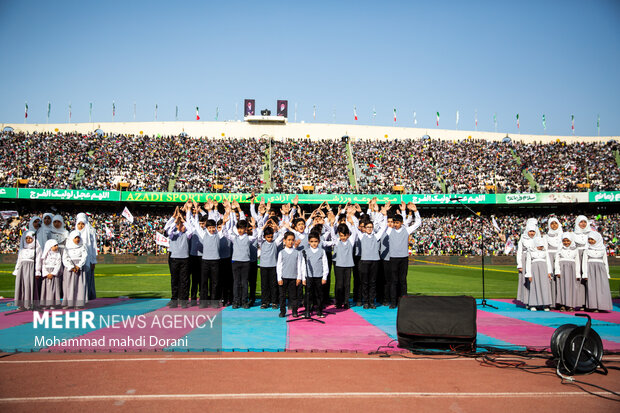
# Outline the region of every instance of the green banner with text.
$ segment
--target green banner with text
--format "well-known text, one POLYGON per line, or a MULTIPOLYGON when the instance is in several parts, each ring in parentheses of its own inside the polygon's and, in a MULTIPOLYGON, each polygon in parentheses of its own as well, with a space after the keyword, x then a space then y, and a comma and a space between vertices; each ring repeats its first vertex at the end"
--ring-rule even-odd
POLYGON ((116 191, 83 190, 50 189, 19 188, 18 193, 18 199, 64 200, 85 201, 120 201, 120 192, 116 191))
MULTIPOLYGON (((471 205, 486 204, 512 204, 516 205, 539 204, 620 202, 620 191, 604 192, 542 193, 495 194, 410 194, 398 195, 394 194, 382 195, 354 194, 301 194, 297 195, 300 204, 319 204, 325 202, 333 204, 342 204, 351 203, 366 204, 375 196, 381 205, 389 200, 393 204, 404 202, 411 202, 423 205, 456 205, 460 203, 471 205)), ((208 193, 113 191, 51 189, 19 188, 0 188, 0 198, 11 199, 93 201, 159 203, 182 203, 191 200, 201 203, 211 200, 222 202, 226 200, 242 203, 249 203, 250 193, 208 193)), ((296 194, 257 194, 256 203, 262 198, 267 202, 278 204, 292 203, 296 194)))

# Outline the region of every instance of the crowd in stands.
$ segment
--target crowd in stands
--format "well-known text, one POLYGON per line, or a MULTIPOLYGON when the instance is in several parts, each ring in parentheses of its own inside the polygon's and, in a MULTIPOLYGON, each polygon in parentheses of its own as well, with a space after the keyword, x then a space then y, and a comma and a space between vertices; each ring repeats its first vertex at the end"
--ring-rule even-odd
POLYGON ((503 143, 472 139, 453 141, 429 139, 350 140, 358 187, 352 186, 349 177, 349 159, 346 142, 341 139, 273 139, 270 146, 267 139, 195 138, 185 136, 107 135, 68 133, 64 134, 3 132, 0 136, 0 186, 15 186, 17 178, 28 179, 27 187, 35 188, 117 190, 119 182, 127 182, 131 191, 167 191, 212 192, 217 184, 220 192, 263 192, 265 185, 263 172, 268 166, 272 174, 270 192, 303 193, 303 185, 314 186, 314 193, 392 193, 395 185, 403 185, 405 193, 494 193, 600 191, 620 189, 620 168, 617 163, 617 143, 524 143, 517 141, 503 143), (534 181, 531 185, 527 179, 530 173, 534 181))
MULTIPOLYGON (((97 232, 101 253, 146 255, 166 252, 164 248, 156 246, 154 239, 156 232, 164 233, 164 225, 173 212, 169 207, 150 208, 146 209, 132 208, 134 222, 130 223, 119 213, 122 211, 107 207, 91 208, 89 212, 91 223, 97 232)), ((480 255, 481 231, 481 222, 466 211, 451 211, 441 212, 422 207, 420 211, 422 218, 422 225, 411 236, 409 244, 413 255, 480 255)), ((488 219, 484 222, 485 236, 485 247, 487 255, 504 255, 506 243, 509 239, 515 247, 508 255, 515 255, 518 241, 528 218, 537 218, 542 232, 547 233, 548 214, 513 213, 494 217, 500 229, 499 234, 488 219)), ((29 219, 35 215, 42 216, 45 211, 35 211, 24 209, 19 217, 1 223, 0 253, 16 253, 21 234, 28 225, 29 219)), ((603 236, 604 242, 612 248, 616 254, 620 254, 620 214, 587 215, 597 229, 603 236)), ((53 212, 64 216, 67 229, 74 229, 77 212, 83 212, 83 208, 63 208, 53 212)), ((575 217, 581 213, 576 210, 574 214, 556 215, 562 225, 564 231, 573 232, 575 217)), ((311 206, 302 206, 307 213, 311 213, 311 206)), ((250 215, 246 205, 246 214, 250 215)))
POLYGON ((302 193, 304 185, 314 185, 314 193, 352 193, 348 173, 348 163, 346 143, 339 139, 314 140, 306 139, 287 139, 282 141, 278 140, 272 140, 271 159, 273 170, 272 178, 273 192, 280 193, 302 193))
POLYGON ((174 190, 180 192, 217 192, 213 185, 223 185, 223 192, 254 192, 259 193, 263 191, 264 183, 263 167, 269 142, 264 139, 233 139, 229 138, 213 139, 199 139, 186 137, 180 140, 180 144, 183 149, 180 160, 178 174, 174 190))
POLYGON ((575 192, 587 190, 588 182, 592 191, 604 191, 617 190, 620 186, 620 168, 617 164, 615 152, 617 148, 615 144, 591 142, 587 143, 582 142, 569 144, 560 141, 546 144, 536 143, 532 144, 514 143, 514 148, 523 165, 533 176, 539 187, 539 192, 575 192))

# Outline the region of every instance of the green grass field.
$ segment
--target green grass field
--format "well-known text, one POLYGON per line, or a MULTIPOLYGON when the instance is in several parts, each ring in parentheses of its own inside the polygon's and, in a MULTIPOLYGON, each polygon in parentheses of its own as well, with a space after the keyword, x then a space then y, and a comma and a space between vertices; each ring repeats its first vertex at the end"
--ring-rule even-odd
MULTIPOLYGON (((102 265, 96 266, 96 284, 98 297, 111 297, 126 296, 134 298, 145 298, 149 297, 166 298, 170 296, 170 279, 167 265, 154 264, 136 265, 102 265)), ((481 270, 477 267, 464 267, 437 265, 417 265, 409 266, 408 283, 408 289, 410 294, 418 293, 428 295, 471 295, 477 298, 482 298, 481 270)), ((517 285, 517 272, 513 266, 485 266, 485 284, 486 298, 512 298, 516 295, 517 285)), ((3 264, 0 268, 0 295, 4 297, 13 297, 14 291, 14 277, 11 273, 14 266, 3 264)), ((612 266, 610 285, 613 298, 618 297, 620 285, 620 267, 612 266)), ((260 273, 257 285, 257 290, 260 294, 260 273)), ((334 278, 332 275, 332 283, 331 290, 333 295, 334 278)))

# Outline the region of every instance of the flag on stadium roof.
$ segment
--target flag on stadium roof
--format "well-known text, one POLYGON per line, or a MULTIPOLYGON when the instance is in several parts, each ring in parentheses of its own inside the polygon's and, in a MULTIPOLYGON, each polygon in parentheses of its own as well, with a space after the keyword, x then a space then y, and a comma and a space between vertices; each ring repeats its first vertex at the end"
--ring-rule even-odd
POLYGON ((440 114, 439 112, 436 112, 436 125, 439 126, 440 114))
POLYGON ((28 116, 28 105, 26 101, 25 103, 25 118, 29 117, 28 116))
POLYGON ((358 120, 357 111, 356 113, 356 108, 355 105, 353 110, 354 116, 354 120, 356 121, 358 120))
POLYGON ((542 116, 542 122, 544 130, 546 131, 546 117, 544 113, 542 116))
POLYGON ((196 110, 196 120, 200 120, 199 112, 199 108, 197 105, 196 110))
POLYGON ((574 136, 574 115, 571 115, 571 127, 572 133, 574 136))
POLYGON ((518 112, 516 115, 517 126, 518 130, 520 127, 519 116, 518 112))
POLYGON ((395 123, 397 121, 396 112, 396 108, 394 108, 393 111, 393 117, 395 123))

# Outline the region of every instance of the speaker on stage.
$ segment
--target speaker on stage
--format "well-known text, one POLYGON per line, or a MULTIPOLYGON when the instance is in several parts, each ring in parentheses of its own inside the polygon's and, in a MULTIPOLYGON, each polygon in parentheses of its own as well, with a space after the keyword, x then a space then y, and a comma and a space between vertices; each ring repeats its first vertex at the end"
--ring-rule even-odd
POLYGON ((457 346, 465 346, 469 349, 475 350, 477 330, 476 323, 477 311, 475 299, 469 296, 403 296, 400 300, 397 316, 397 324, 398 346, 405 349, 433 348, 446 349, 457 346))

